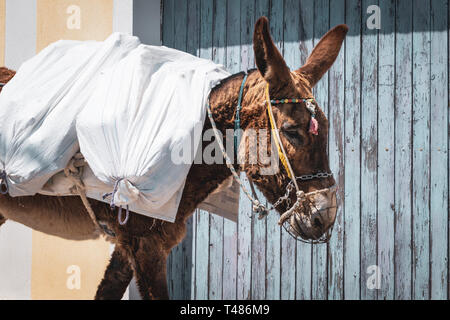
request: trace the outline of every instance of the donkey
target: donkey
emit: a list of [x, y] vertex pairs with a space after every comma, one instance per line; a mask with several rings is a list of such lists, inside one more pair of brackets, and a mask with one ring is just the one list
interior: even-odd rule
[[[166, 223], [131, 212], [129, 222], [124, 226], [120, 225], [108, 205], [99, 201], [89, 200], [98, 220], [115, 246], [109, 265], [97, 290], [96, 299], [120, 299], [134, 274], [142, 299], [168, 299], [166, 272], [166, 260], [172, 248], [182, 241], [186, 232], [186, 221], [201, 202], [233, 175], [225, 164], [193, 164], [189, 172], [174, 224]], [[337, 26], [324, 35], [302, 67], [291, 72], [271, 38], [267, 18], [261, 16], [255, 24], [253, 44], [257, 69], [250, 71], [243, 87], [240, 117], [242, 130], [270, 128], [264, 93], [268, 84], [269, 97], [299, 99], [312, 96], [312, 89], [334, 62], [339, 52], [348, 30], [346, 25]], [[48, 234], [74, 240], [95, 239], [103, 232], [96, 228], [79, 197], [57, 197], [38, 195], [14, 198], [6, 195], [0, 197], [0, 225], [9, 219]], [[319, 129], [317, 136], [308, 131], [311, 114], [303, 103], [286, 103], [273, 106], [273, 114], [281, 143], [296, 175], [303, 175], [318, 172], [329, 172], [327, 152], [328, 120], [317, 105], [315, 116]], [[219, 131], [225, 133], [226, 129], [233, 129], [240, 88], [246, 74], [238, 73], [224, 80], [210, 92], [211, 114]], [[260, 164], [244, 164], [240, 166], [234, 165], [235, 170], [242, 169], [270, 203], [274, 204], [280, 196], [284, 195], [290, 180], [288, 172], [280, 165], [277, 174], [265, 175], [260, 173]], [[315, 239], [329, 230], [335, 219], [335, 211], [332, 215], [300, 223], [303, 239]], [[309, 192], [334, 186], [336, 180], [331, 176], [321, 179], [312, 179], [298, 182], [300, 191]], [[3, 67], [0, 71], [0, 82], [5, 83], [13, 77], [13, 72]], [[321, 208], [325, 210], [332, 205], [332, 199], [321, 199]], [[281, 213], [287, 209], [287, 205], [283, 204], [275, 208]], [[211, 122], [206, 119], [203, 130], [211, 129]], [[296, 195], [290, 195], [294, 201]]]

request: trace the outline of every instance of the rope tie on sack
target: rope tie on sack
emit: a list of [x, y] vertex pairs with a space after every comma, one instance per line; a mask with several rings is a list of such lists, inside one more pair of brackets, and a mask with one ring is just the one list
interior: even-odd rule
[[103, 230], [99, 223], [95, 214], [87, 198], [86, 193], [86, 189], [84, 184], [82, 180], [83, 171], [84, 171], [85, 162], [84, 158], [82, 154], [78, 152], [74, 156], [69, 162], [64, 171], [67, 178], [72, 182], [86, 209], [91, 219], [94, 224], [99, 230]]
[[[105, 193], [103, 196], [104, 201], [107, 197], [111, 197], [110, 202], [110, 206], [112, 210], [114, 210], [116, 206], [114, 202], [114, 197], [118, 189], [118, 185], [123, 179], [124, 178], [119, 178], [121, 179], [116, 180], [114, 184], [113, 191], [109, 193]], [[129, 205], [126, 206], [126, 215], [125, 219], [122, 219], [123, 213], [123, 209], [121, 204], [119, 207], [118, 216], [118, 220], [119, 224], [123, 226], [124, 225], [128, 222], [129, 218]]]
[[8, 194], [9, 190], [8, 182], [7, 181], [7, 175], [5, 171], [6, 170], [2, 170], [1, 172], [0, 170], [0, 192], [3, 196], [4, 195]]

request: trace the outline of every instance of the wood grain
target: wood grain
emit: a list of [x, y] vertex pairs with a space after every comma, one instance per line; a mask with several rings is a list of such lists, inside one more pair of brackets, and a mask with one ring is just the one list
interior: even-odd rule
[[[447, 299], [449, 265], [448, 180], [449, 103], [448, 0], [411, 1], [407, 0], [299, 0], [271, 1], [267, 0], [185, 1], [164, 0], [163, 44], [174, 46], [179, 13], [168, 14], [176, 8], [184, 8], [187, 1], [187, 51], [207, 57], [224, 64], [231, 73], [254, 67], [252, 44], [253, 23], [261, 15], [268, 15], [272, 36], [292, 69], [298, 68], [318, 41], [331, 27], [346, 22], [350, 30], [337, 61], [314, 89], [315, 98], [329, 119], [329, 153], [330, 165], [339, 187], [338, 197], [339, 209], [332, 239], [328, 246], [310, 246], [296, 243], [276, 224], [278, 215], [272, 214], [263, 222], [250, 219], [251, 203], [241, 196], [238, 224], [202, 213], [196, 215], [192, 269], [195, 275], [192, 283], [200, 297], [232, 299], [240, 298], [251, 299]], [[377, 3], [381, 10], [381, 30], [367, 29], [367, 7]], [[366, 284], [372, 274], [367, 272], [367, 267], [379, 266], [381, 281], [379, 290], [370, 289]], [[180, 269], [172, 260], [173, 272]]]
[[378, 172], [377, 189], [378, 195], [377, 199], [378, 213], [377, 219], [378, 249], [378, 264], [381, 274], [381, 286], [378, 292], [378, 299], [383, 300], [390, 300], [394, 298], [394, 267], [395, 205], [395, 185], [393, 178], [395, 175], [395, 167], [392, 165], [395, 161], [395, 123], [393, 119], [395, 112], [395, 0], [389, 0], [387, 1], [380, 1], [382, 18], [384, 17], [382, 30], [379, 34], [378, 52]]
[[[322, 245], [320, 246], [313, 246], [312, 263], [312, 299], [319, 300], [327, 299], [328, 295], [328, 285], [327, 281], [328, 265], [328, 257], [327, 255], [328, 245]], [[317, 44], [321, 38], [329, 29], [329, 0], [319, 0], [314, 2], [314, 44]], [[329, 79], [327, 72], [318, 83], [314, 89], [314, 94], [317, 101], [325, 114], [328, 116], [328, 79]]]
[[448, 299], [448, 274], [447, 270], [448, 260], [448, 252], [446, 248], [448, 244], [448, 182], [448, 177], [442, 169], [448, 164], [448, 111], [449, 91], [448, 64], [449, 58], [445, 51], [448, 46], [448, 27], [445, 33], [445, 29], [448, 24], [448, 1], [441, 1], [431, 0], [431, 30], [441, 30], [431, 32], [431, 47], [430, 55], [432, 60], [430, 73], [431, 84], [430, 91], [431, 114], [430, 125], [431, 129], [430, 146], [431, 151], [430, 202], [430, 262], [431, 282], [430, 295], [431, 299]]
[[[353, 34], [346, 37], [345, 58], [345, 148], [344, 152], [345, 160], [345, 206], [344, 210], [345, 220], [344, 249], [344, 290], [346, 299], [360, 299], [361, 275], [360, 271], [361, 257], [361, 246], [360, 242], [361, 234], [361, 170], [360, 166], [361, 160], [361, 68], [360, 64], [361, 58], [361, 34]], [[360, 28], [362, 22], [361, 13], [362, 8], [361, 1], [355, 0], [346, 2], [346, 10], [353, 13], [347, 16], [346, 23], [351, 30]]]
[[[343, 258], [344, 254], [344, 248], [343, 244], [345, 223], [344, 210], [344, 126], [345, 123], [344, 118], [345, 113], [344, 104], [345, 91], [344, 88], [344, 67], [345, 63], [344, 58], [344, 53], [346, 49], [346, 44], [344, 44], [341, 51], [334, 64], [329, 71], [329, 126], [329, 156], [330, 168], [339, 187], [337, 193], [337, 200], [338, 210], [332, 238], [331, 237], [328, 253], [328, 298], [335, 300], [344, 298], [343, 286], [344, 278]], [[330, 26], [332, 27], [345, 22], [345, 1], [339, 0], [335, 1], [330, 1]]]

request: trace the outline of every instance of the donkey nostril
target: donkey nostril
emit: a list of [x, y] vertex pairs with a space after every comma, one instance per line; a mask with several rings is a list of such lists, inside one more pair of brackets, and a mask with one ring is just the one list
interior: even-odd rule
[[323, 225], [319, 218], [315, 218], [313, 224], [314, 222], [314, 226], [321, 229], [323, 226]]

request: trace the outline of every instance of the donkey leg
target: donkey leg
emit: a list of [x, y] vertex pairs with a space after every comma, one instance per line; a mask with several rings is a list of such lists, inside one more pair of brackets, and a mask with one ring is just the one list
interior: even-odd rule
[[169, 299], [166, 275], [166, 262], [168, 255], [168, 250], [163, 247], [159, 241], [155, 241], [153, 237], [145, 238], [136, 239], [132, 251], [132, 264], [139, 291], [142, 299], [147, 300], [165, 300]]
[[133, 272], [126, 251], [121, 246], [117, 244], [111, 258], [102, 280], [97, 290], [95, 298], [97, 300], [120, 300], [122, 297], [133, 276]]

